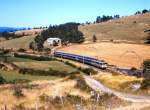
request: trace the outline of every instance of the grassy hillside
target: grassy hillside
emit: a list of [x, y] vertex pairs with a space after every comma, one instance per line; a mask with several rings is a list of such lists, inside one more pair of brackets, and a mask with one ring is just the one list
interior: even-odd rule
[[123, 17], [119, 19], [115, 20], [109, 20], [111, 21], [96, 24], [92, 24], [83, 26], [79, 26], [79, 30], [83, 32], [86, 40], [88, 41], [92, 41], [92, 39], [93, 35], [97, 35], [96, 36], [99, 41], [106, 40], [120, 40], [133, 42], [138, 43], [143, 43], [145, 38], [147, 37], [148, 33], [149, 32], [144, 32], [145, 30], [150, 29], [150, 13], [148, 13], [146, 14], [133, 16]]
[[8, 40], [1, 42], [0, 43], [0, 48], [4, 47], [5, 48], [15, 48], [13, 49], [25, 48], [25, 49], [29, 48], [29, 43], [34, 40], [35, 35], [31, 36], [26, 36], [14, 39]]
[[16, 48], [14, 49], [23, 48], [29, 48], [29, 43], [34, 40], [35, 36], [36, 36], [42, 32], [44, 30], [42, 29], [33, 29], [29, 30], [23, 30], [17, 31], [13, 33], [8, 33], [9, 36], [7, 40], [5, 36], [1, 37], [0, 38], [0, 49], [1, 47], [8, 48]]

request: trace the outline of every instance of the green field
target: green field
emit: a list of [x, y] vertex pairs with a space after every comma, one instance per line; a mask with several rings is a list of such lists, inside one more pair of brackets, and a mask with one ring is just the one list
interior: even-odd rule
[[64, 62], [54, 61], [33, 61], [35, 62], [29, 61], [31, 62], [15, 62], [16, 65], [22, 68], [30, 68], [34, 69], [47, 70], [50, 68], [52, 68], [54, 70], [61, 71], [65, 71], [69, 73], [75, 71], [76, 69], [63, 63]]
[[[74, 68], [59, 61], [38, 61], [29, 59], [21, 58], [11, 57], [11, 56], [7, 58], [7, 61], [11, 62], [17, 65], [18, 67], [23, 68], [29, 68], [37, 70], [44, 70], [46, 71], [50, 69], [50, 68], [54, 70], [62, 72], [63, 71], [67, 72], [65, 73], [70, 73], [75, 71], [78, 70]], [[32, 81], [35, 80], [48, 80], [55, 79], [58, 77], [54, 76], [45, 76], [25, 74], [19, 74], [18, 72], [14, 71], [9, 71], [9, 72], [2, 70], [0, 70], [0, 75], [1, 75], [8, 81], [12, 81], [16, 79], [27, 79]], [[1, 60], [3, 60], [2, 56], [0, 59]]]
[[[33, 60], [22, 58], [20, 58], [9, 56], [7, 57], [7, 61], [12, 62], [29, 62], [33, 61]], [[0, 57], [0, 61], [4, 61], [4, 58], [2, 57]]]

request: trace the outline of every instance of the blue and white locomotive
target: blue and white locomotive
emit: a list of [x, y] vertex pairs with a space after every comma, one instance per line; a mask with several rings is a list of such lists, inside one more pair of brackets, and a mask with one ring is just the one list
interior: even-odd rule
[[84, 56], [67, 53], [61, 52], [54, 52], [54, 56], [57, 57], [67, 59], [72, 60], [83, 63], [89, 65], [93, 66], [100, 69], [106, 69], [107, 67], [107, 63], [102, 60], [99, 60], [97, 59]]

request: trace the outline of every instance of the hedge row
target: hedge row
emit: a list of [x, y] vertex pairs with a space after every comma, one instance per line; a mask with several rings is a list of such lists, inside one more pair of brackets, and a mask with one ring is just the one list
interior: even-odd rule
[[15, 53], [14, 54], [15, 57], [24, 58], [35, 60], [40, 61], [49, 61], [53, 59], [51, 58], [47, 56], [48, 57], [44, 56], [37, 56], [25, 54], [21, 54]]
[[87, 75], [94, 75], [98, 73], [97, 71], [96, 71], [92, 68], [88, 68], [78, 67], [74, 64], [69, 62], [70, 61], [66, 61], [55, 59], [58, 61], [63, 62], [67, 65], [72, 66], [70, 67], [76, 68], [80, 71], [86, 74]]
[[23, 68], [19, 70], [19, 73], [24, 74], [28, 74], [38, 76], [53, 76], [64, 77], [68, 75], [68, 74], [70, 74], [65, 71], [60, 71], [54, 70], [50, 68], [48, 71], [42, 70], [37, 70], [29, 68]]

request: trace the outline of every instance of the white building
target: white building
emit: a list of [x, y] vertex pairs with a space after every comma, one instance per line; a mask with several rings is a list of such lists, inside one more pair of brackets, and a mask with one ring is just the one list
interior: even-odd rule
[[47, 45], [61, 45], [61, 39], [59, 38], [49, 38], [45, 41], [49, 44]]

